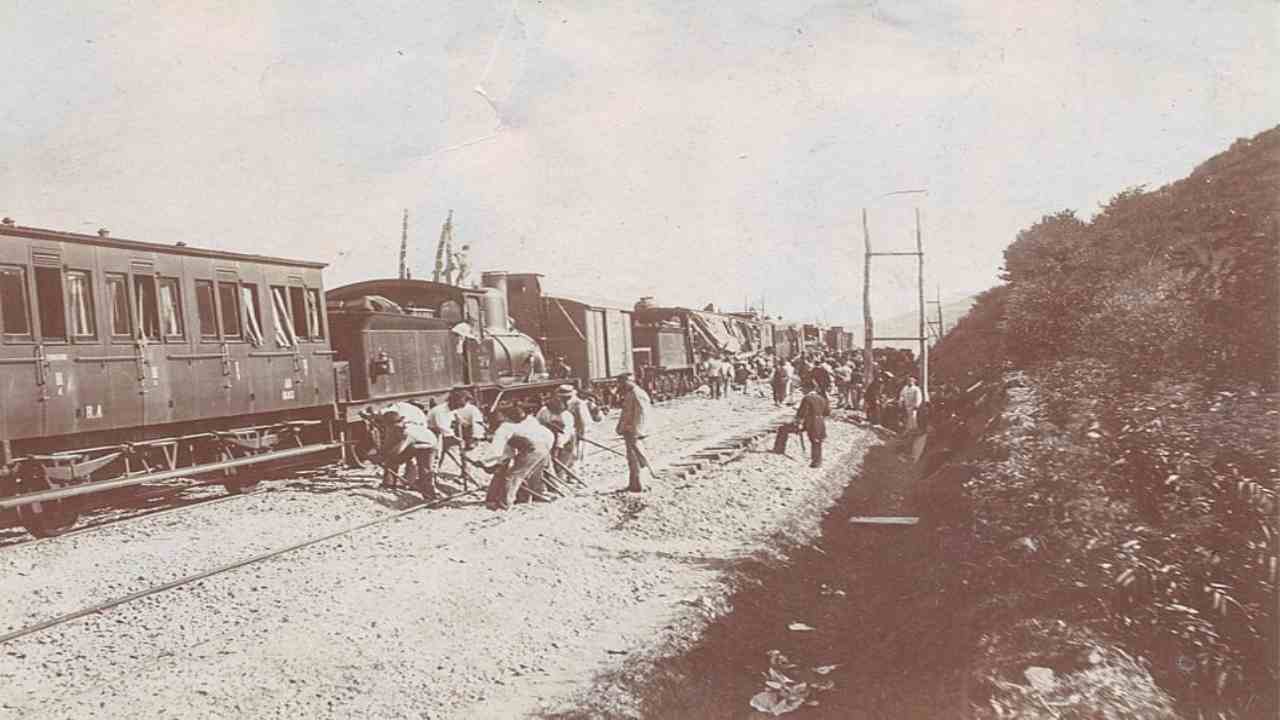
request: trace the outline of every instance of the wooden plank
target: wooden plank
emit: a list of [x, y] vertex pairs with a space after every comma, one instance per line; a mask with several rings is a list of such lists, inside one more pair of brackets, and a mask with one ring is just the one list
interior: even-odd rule
[[919, 517], [899, 516], [855, 516], [850, 518], [849, 523], [854, 524], [883, 525], [893, 525], [904, 526], [917, 525]]

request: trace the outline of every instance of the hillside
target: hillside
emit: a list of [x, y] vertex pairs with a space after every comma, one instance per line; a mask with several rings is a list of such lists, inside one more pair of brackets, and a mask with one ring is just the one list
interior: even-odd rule
[[[1154, 190], [1132, 188], [1118, 193], [1088, 222], [1067, 209], [1022, 230], [1005, 252], [1004, 284], [985, 292], [933, 352], [936, 408], [927, 461], [936, 523], [972, 529], [972, 543], [959, 544], [952, 559], [964, 574], [978, 645], [972, 671], [976, 714], [983, 717], [1042, 716], [1049, 702], [1058, 717], [1142, 716], [1169, 694], [1184, 717], [1275, 717], [1278, 704], [1277, 580], [1280, 549], [1276, 494], [1280, 487], [1280, 396], [1277, 392], [1277, 324], [1280, 284], [1280, 127], [1237, 142], [1178, 181]], [[1161, 689], [1156, 695], [1132, 692], [1149, 672]], [[1033, 681], [1027, 669], [1055, 669]]]

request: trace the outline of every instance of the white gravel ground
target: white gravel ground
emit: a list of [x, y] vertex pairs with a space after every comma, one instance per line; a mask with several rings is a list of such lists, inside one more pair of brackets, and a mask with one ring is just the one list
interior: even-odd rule
[[[847, 471], [815, 472], [787, 458], [755, 453], [704, 475], [658, 483], [647, 494], [590, 494], [495, 514], [475, 505], [428, 511], [70, 623], [0, 647], [0, 717], [516, 717], [567, 701], [629, 653], [645, 652], [666, 632], [689, 632], [691, 618], [703, 618], [724, 593], [725, 568], [745, 553], [767, 546], [769, 535], [783, 527], [811, 524], [848, 481]], [[147, 520], [0, 554], [6, 580], [0, 602], [0, 626], [15, 626], [265, 550], [390, 510], [368, 499], [385, 493], [367, 491], [331, 494], [273, 493], [170, 516], [153, 527]], [[658, 457], [689, 450], [691, 437], [709, 438], [728, 428], [775, 414], [770, 403], [737, 396], [726, 402], [691, 399], [657, 409], [655, 420], [672, 431], [653, 437], [651, 447]], [[849, 426], [833, 422], [828, 459], [859, 457], [872, 438]], [[582, 473], [608, 490], [625, 484], [625, 462], [597, 452]]]

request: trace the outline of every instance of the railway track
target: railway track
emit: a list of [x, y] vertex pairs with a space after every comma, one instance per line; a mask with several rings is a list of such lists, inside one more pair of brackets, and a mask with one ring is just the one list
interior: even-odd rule
[[[483, 491], [485, 485], [460, 491], [434, 501], [423, 503], [382, 516], [329, 531], [248, 557], [234, 560], [21, 626], [0, 635], [0, 646], [95, 615], [182, 587], [301, 551], [311, 547], [406, 518], [421, 511], [450, 504]], [[687, 477], [709, 464], [727, 462], [741, 455], [752, 438], [771, 431], [781, 423], [786, 412], [758, 415], [728, 428], [714, 428], [697, 442], [694, 449], [672, 452], [652, 460], [656, 470], [664, 470], [677, 477]], [[538, 509], [546, 508], [547, 512], [536, 511], [491, 515], [469, 522], [458, 540], [437, 546], [436, 550], [467, 543], [467, 538], [515, 523], [521, 524], [546, 520], [548, 513], [561, 512], [568, 506], [563, 501], [547, 505], [538, 505]], [[701, 419], [660, 427], [649, 437], [656, 438], [689, 429]], [[568, 496], [601, 494], [597, 482]], [[601, 447], [589, 456], [601, 456], [607, 451]], [[239, 496], [227, 496], [220, 500], [228, 500]]]
[[[237, 499], [274, 491], [258, 486], [246, 492], [195, 498], [183, 497], [193, 491], [217, 487], [220, 483], [205, 483], [197, 482], [176, 487], [137, 488], [133, 494], [144, 496], [131, 498], [119, 503], [104, 503], [92, 511], [98, 516], [71, 530], [49, 537], [39, 538], [31, 536], [17, 525], [0, 530], [0, 551], [9, 548], [26, 547], [58, 541], [59, 539], [78, 536], [136, 521], [184, 512], [201, 507], [231, 502]], [[620, 453], [624, 443], [617, 441], [590, 448], [583, 453], [583, 459], [608, 452]], [[653, 437], [659, 437], [682, 428], [678, 427], [664, 427], [654, 432]], [[293, 468], [299, 472], [306, 472], [305, 468]], [[686, 398], [677, 398], [674, 402], [680, 402]], [[273, 479], [263, 478], [259, 483]], [[665, 406], [674, 401], [665, 401]]]

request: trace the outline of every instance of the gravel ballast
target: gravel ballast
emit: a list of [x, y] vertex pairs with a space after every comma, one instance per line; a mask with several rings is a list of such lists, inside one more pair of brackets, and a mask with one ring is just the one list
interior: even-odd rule
[[[718, 609], [729, 567], [748, 554], [767, 548], [779, 530], [794, 536], [814, 532], [820, 514], [840, 492], [873, 436], [846, 423], [832, 422], [827, 471], [813, 471], [797, 460], [763, 453], [764, 440], [739, 460], [684, 479], [668, 477], [640, 495], [605, 492], [625, 484], [625, 462], [607, 453], [595, 453], [580, 473], [600, 491], [496, 514], [472, 504], [425, 511], [44, 631], [0, 647], [0, 717], [170, 716], [175, 717], [511, 717], [562, 705], [621, 660], [656, 646], [664, 632], [688, 633]], [[165, 564], [212, 567], [218, 544], [252, 555], [241, 534], [264, 546], [287, 544], [273, 525], [321, 535], [319, 520], [330, 508], [309, 503], [348, 503], [334, 511], [347, 524], [389, 509], [351, 492], [307, 496], [287, 512], [278, 493], [259, 513], [240, 502], [209, 508], [231, 516], [199, 519], [210, 528], [193, 534], [131, 525], [139, 537], [112, 545], [113, 534], [77, 535], [73, 548], [45, 542], [29, 549], [38, 557], [0, 558], [0, 563], [38, 573], [42, 562], [63, 562], [59, 574], [93, 569], [94, 591], [46, 570], [45, 588], [55, 585], [67, 606], [120, 592], [132, 582], [155, 585]], [[755, 397], [718, 402], [691, 398], [654, 409], [661, 431], [650, 440], [654, 456], [673, 458], [736, 426], [760, 425], [777, 410]], [[24, 624], [40, 603], [16, 598], [6, 582], [0, 623]], [[107, 557], [96, 542], [125, 558]], [[148, 553], [123, 555], [142, 546]]]

